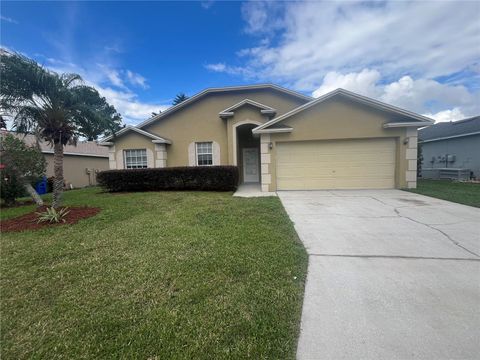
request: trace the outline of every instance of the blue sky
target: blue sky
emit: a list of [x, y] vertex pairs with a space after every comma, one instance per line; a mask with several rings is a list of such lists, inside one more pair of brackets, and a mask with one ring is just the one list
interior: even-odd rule
[[350, 2], [222, 2], [214, 1], [192, 2], [13, 2], [3, 1], [1, 7], [1, 46], [21, 52], [54, 70], [80, 73], [88, 83], [94, 85], [123, 115], [126, 122], [135, 124], [149, 116], [150, 112], [168, 107], [176, 93], [183, 92], [192, 95], [206, 87], [267, 82], [273, 82], [313, 96], [319, 96], [337, 87], [343, 87], [444, 121], [480, 114], [480, 2]]

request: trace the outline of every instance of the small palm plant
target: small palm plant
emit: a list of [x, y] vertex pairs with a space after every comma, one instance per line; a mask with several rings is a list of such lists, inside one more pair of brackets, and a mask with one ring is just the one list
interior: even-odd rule
[[58, 223], [62, 222], [65, 223], [67, 214], [71, 212], [66, 207], [58, 210], [53, 207], [49, 207], [51, 208], [46, 208], [46, 212], [37, 212], [36, 214], [38, 215], [38, 219], [37, 223]]

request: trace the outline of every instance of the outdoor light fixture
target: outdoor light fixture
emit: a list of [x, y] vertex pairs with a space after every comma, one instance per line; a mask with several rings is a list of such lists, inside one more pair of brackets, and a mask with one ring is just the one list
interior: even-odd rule
[[403, 142], [404, 145], [407, 145], [409, 142], [409, 138], [405, 138]]
[[273, 144], [271, 141], [269, 144], [269, 148], [270, 150], [273, 149]]

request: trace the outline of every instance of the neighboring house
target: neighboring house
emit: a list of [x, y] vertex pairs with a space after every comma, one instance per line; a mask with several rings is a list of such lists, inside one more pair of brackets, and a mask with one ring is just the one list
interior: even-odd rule
[[[99, 146], [95, 141], [84, 142], [80, 141], [75, 145], [66, 145], [64, 148], [64, 178], [67, 186], [71, 185], [75, 188], [96, 185], [96, 175], [99, 171], [108, 170], [109, 166], [108, 161], [108, 151], [105, 147]], [[54, 176], [53, 165], [53, 149], [48, 143], [41, 141], [40, 148], [45, 157], [47, 164], [47, 170], [46, 177]], [[34, 135], [11, 133], [24, 141], [29, 145], [35, 144], [36, 140]]]
[[432, 124], [431, 119], [342, 89], [338, 89], [316, 99], [275, 85], [256, 85], [206, 89], [185, 101], [137, 125], [124, 128], [115, 135], [103, 139], [100, 144], [109, 147], [110, 169], [124, 169], [184, 166], [239, 165], [242, 182], [260, 183], [262, 191], [328, 189], [409, 188], [416, 187], [417, 128]]
[[422, 145], [422, 154], [423, 158], [422, 167], [422, 177], [431, 178], [453, 177], [451, 178], [466, 177], [468, 178], [473, 177], [480, 178], [480, 116], [477, 116], [454, 122], [444, 122], [419, 130], [419, 140]]

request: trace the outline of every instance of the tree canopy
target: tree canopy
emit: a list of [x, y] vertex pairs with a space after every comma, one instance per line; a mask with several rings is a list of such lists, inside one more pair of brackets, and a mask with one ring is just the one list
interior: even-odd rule
[[184, 93], [178, 93], [175, 97], [172, 103], [174, 106], [188, 99], [188, 95], [187, 97]]
[[0, 113], [7, 115], [12, 118], [12, 128], [21, 133], [31, 133], [53, 145], [54, 155], [54, 171], [55, 177], [53, 189], [53, 207], [60, 207], [63, 188], [63, 147], [68, 143], [76, 143], [78, 138], [83, 137], [94, 139], [102, 135], [108, 135], [113, 133], [121, 127], [121, 116], [93, 87], [85, 85], [79, 75], [70, 73], [58, 74], [47, 69], [28, 58], [20, 54], [3, 51], [0, 54]]
[[3, 52], [0, 55], [0, 74], [2, 80], [0, 84], [0, 106], [3, 112], [13, 117], [12, 126], [18, 132], [29, 133], [35, 133], [50, 143], [59, 142], [64, 145], [81, 137], [85, 137], [91, 140], [116, 132], [120, 128], [122, 121], [121, 116], [93, 87], [85, 85], [81, 77], [76, 74], [58, 74], [41, 66], [34, 61], [19, 54]]

